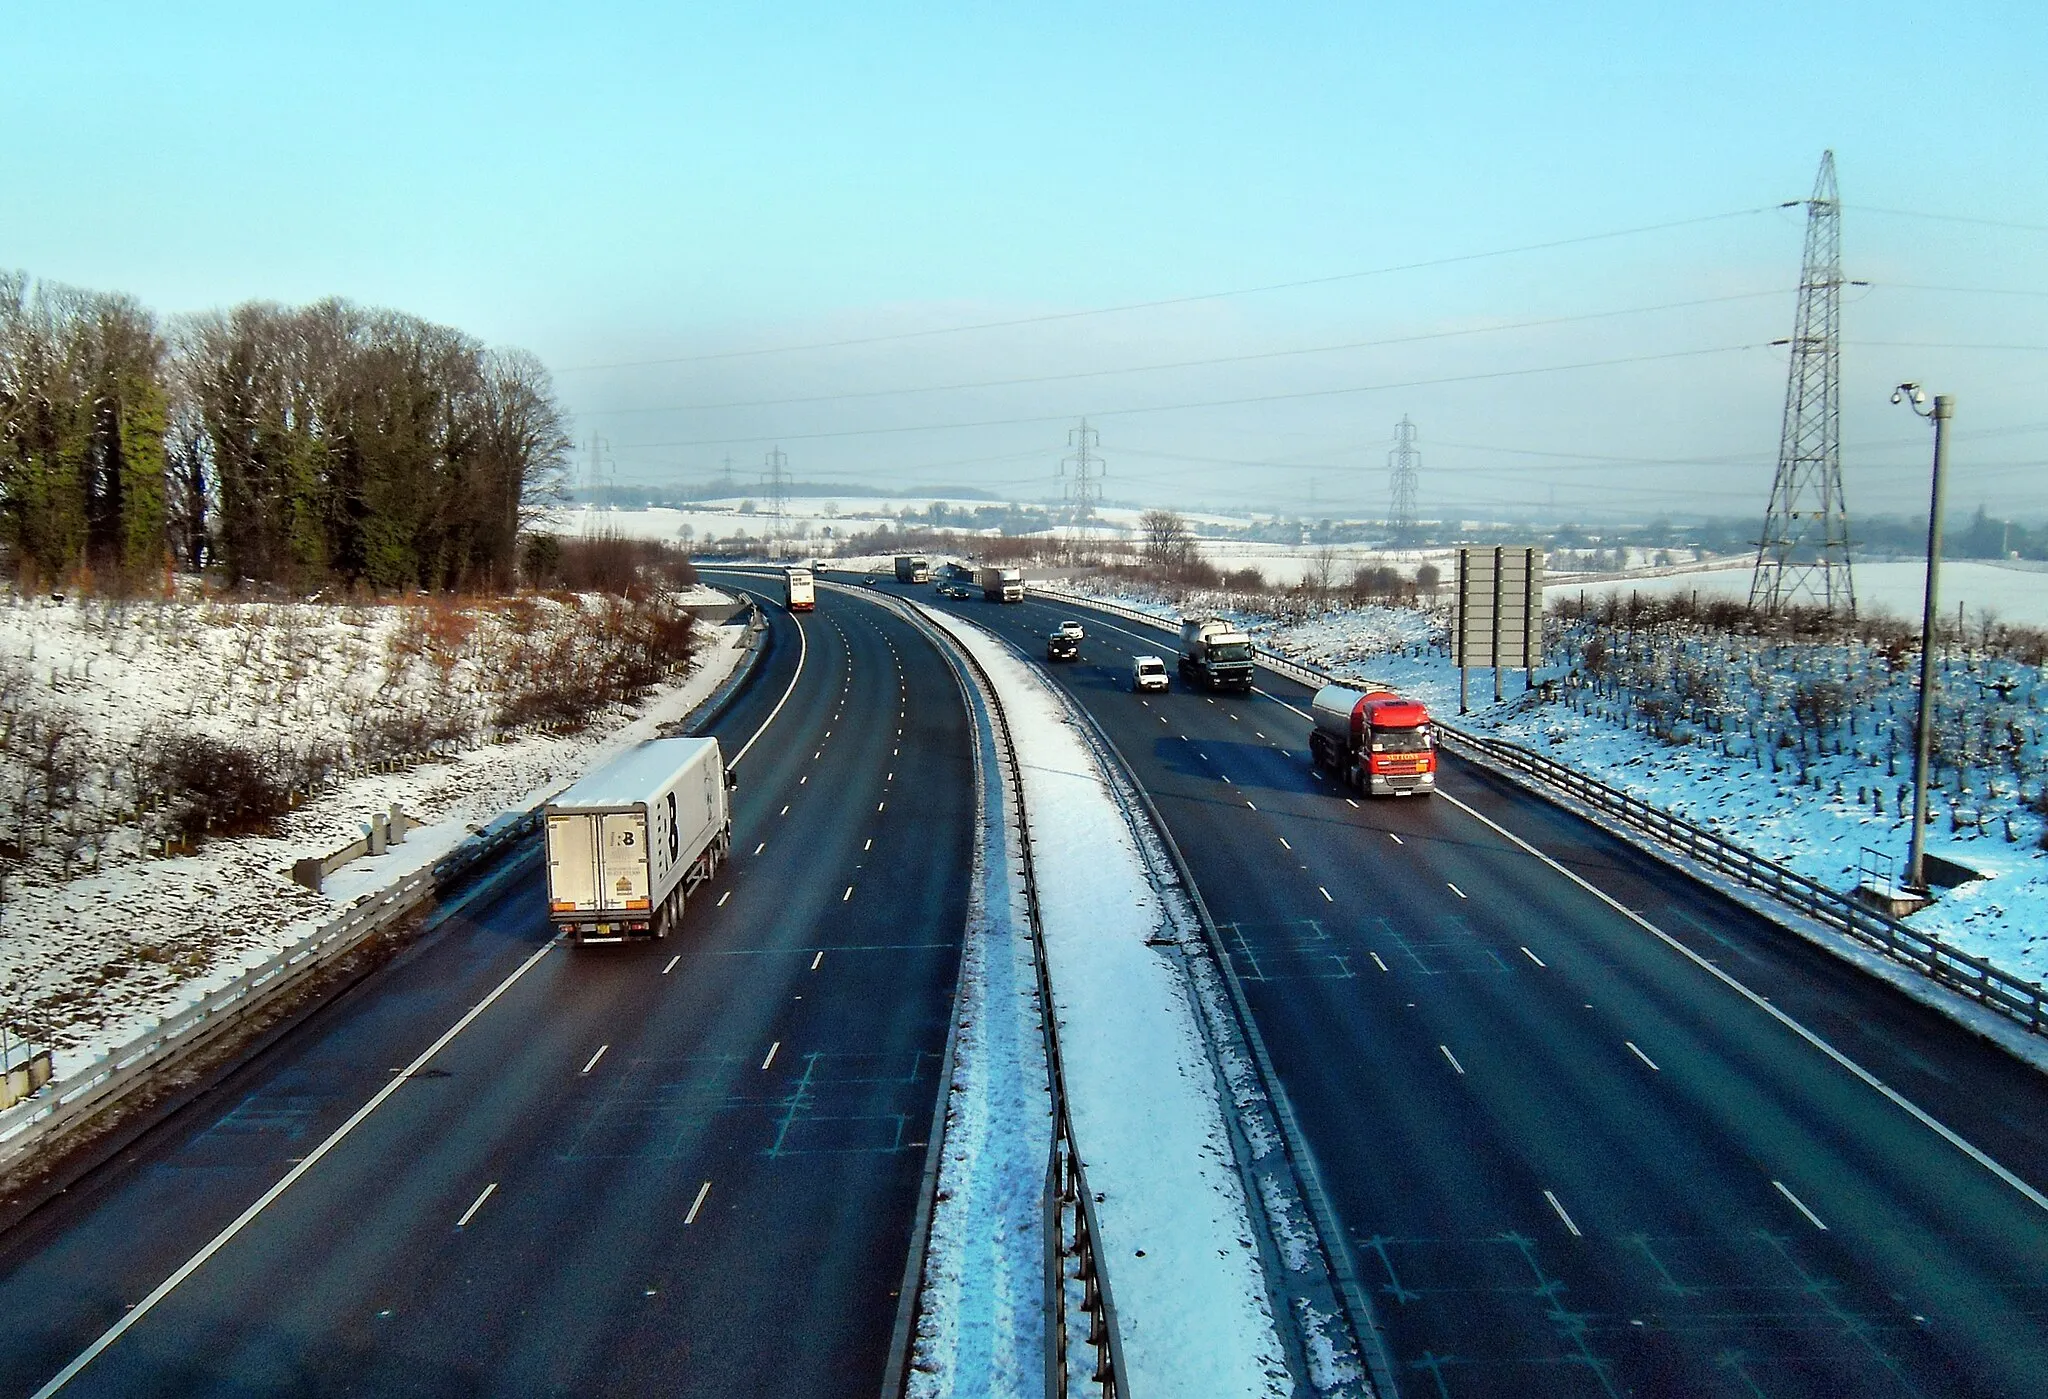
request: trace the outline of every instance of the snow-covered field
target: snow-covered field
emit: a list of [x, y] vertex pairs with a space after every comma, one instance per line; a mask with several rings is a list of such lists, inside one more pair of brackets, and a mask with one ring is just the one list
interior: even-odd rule
[[1283, 1352], [1269, 1309], [1216, 1084], [1175, 948], [1148, 946], [1148, 938], [1174, 933], [1129, 828], [1088, 748], [1046, 680], [984, 631], [929, 608], [926, 614], [974, 653], [995, 684], [1018, 748], [1069, 1102], [1103, 1234], [1102, 1248], [1134, 1394], [1275, 1397], [1291, 1392]]
[[[337, 769], [269, 834], [213, 837], [167, 859], [152, 852], [166, 832], [163, 810], [138, 811], [124, 773], [170, 733], [202, 733], [256, 753], [354, 752], [384, 716], [471, 714], [488, 701], [507, 639], [497, 628], [530, 624], [546, 635], [545, 619], [518, 613], [451, 624], [443, 608], [168, 602], [115, 606], [16, 599], [0, 611], [0, 665], [14, 688], [0, 699], [4, 722], [20, 726], [31, 713], [44, 732], [63, 735], [77, 805], [45, 819], [75, 826], [49, 844], [30, 843], [8, 878], [0, 918], [0, 977], [9, 1027], [56, 1049], [59, 1076], [178, 1003], [215, 988], [359, 897], [435, 860], [503, 811], [526, 809], [598, 760], [689, 711], [716, 687], [738, 659], [742, 628], [700, 628], [706, 643], [691, 674], [657, 688], [635, 712], [616, 706], [580, 733], [496, 732], [485, 722], [439, 744], [436, 760]], [[381, 857], [357, 861], [331, 874], [318, 894], [290, 882], [293, 861], [332, 853], [358, 837], [363, 821], [396, 805], [422, 824]], [[424, 614], [461, 641], [446, 650], [416, 646]], [[9, 765], [16, 813], [37, 813], [18, 760]]]
[[[1938, 580], [1942, 615], [1952, 624], [1960, 607], [1967, 626], [1977, 629], [1987, 615], [2011, 625], [2048, 627], [2048, 572], [2038, 566], [1976, 561], [1945, 561]], [[1581, 583], [1565, 578], [1552, 580], [1545, 589], [1551, 601], [1583, 591], [1589, 599], [1608, 595], [1658, 597], [1696, 594], [1703, 600], [1747, 600], [1753, 574], [1748, 566]], [[1924, 562], [1917, 560], [1866, 560], [1855, 563], [1853, 573], [1859, 611], [1890, 614], [1917, 621], [1923, 608]]]
[[[1893, 805], [1897, 780], [1858, 762], [1854, 751], [1816, 755], [1807, 763], [1764, 764], [1755, 754], [1732, 760], [1707, 743], [1668, 744], [1628, 721], [1626, 703], [1539, 703], [1518, 672], [1505, 677], [1505, 701], [1494, 705], [1490, 670], [1471, 673], [1472, 712], [1457, 721], [1465, 727], [1527, 746], [1703, 825], [1813, 879], [1844, 890], [1856, 885], [1862, 849], [1876, 848], [1893, 871], [1902, 861], [1911, 829]], [[2048, 978], [2048, 853], [2041, 850], [2042, 818], [2022, 808], [2010, 783], [2001, 807], [1991, 807], [1988, 792], [1972, 799], [1992, 810], [2012, 813], [2014, 840], [2008, 844], [2002, 817], [1987, 821], [1984, 831], [1953, 831], [1947, 818], [1931, 830], [1927, 848], [1990, 876], [1945, 892], [1935, 904], [1913, 915], [1914, 925], [2032, 982]], [[1238, 617], [1262, 645], [1341, 676], [1369, 679], [1423, 699], [1439, 714], [1457, 716], [1460, 677], [1441, 643], [1442, 619], [1414, 609], [1366, 607], [1286, 625], [1255, 616]], [[1721, 665], [1718, 672], [1736, 704], [1744, 687], [1770, 683], [1744, 667]], [[1181, 610], [1153, 599], [1121, 595], [1118, 600], [1170, 620]], [[2037, 750], [2048, 738], [2037, 721], [2030, 740]], [[1815, 662], [1841, 670], [1849, 662], [1830, 657]], [[1874, 800], [1881, 776], [1884, 815]]]

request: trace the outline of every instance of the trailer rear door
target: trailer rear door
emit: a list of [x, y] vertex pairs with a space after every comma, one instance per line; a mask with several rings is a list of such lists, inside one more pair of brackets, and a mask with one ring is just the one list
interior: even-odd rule
[[596, 817], [582, 814], [550, 815], [546, 824], [546, 845], [550, 907], [553, 912], [595, 911], [598, 907]]
[[608, 813], [602, 817], [601, 889], [604, 908], [617, 910], [645, 910], [649, 909], [649, 871], [646, 823], [643, 812]]

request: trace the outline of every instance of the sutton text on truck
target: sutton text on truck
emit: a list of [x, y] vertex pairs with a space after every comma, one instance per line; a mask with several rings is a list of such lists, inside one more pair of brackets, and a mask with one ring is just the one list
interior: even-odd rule
[[1434, 793], [1437, 759], [1428, 711], [1422, 702], [1397, 696], [1389, 691], [1364, 691], [1340, 685], [1326, 685], [1316, 693], [1311, 704], [1315, 727], [1310, 736], [1311, 756], [1317, 767], [1338, 773], [1347, 784], [1368, 795], [1409, 795]]

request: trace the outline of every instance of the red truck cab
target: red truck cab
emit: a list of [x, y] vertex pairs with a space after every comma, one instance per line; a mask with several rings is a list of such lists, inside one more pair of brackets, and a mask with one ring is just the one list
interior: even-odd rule
[[1437, 760], [1430, 717], [1424, 703], [1384, 690], [1363, 691], [1350, 687], [1330, 684], [1318, 692], [1311, 703], [1316, 728], [1310, 734], [1311, 755], [1317, 767], [1337, 772], [1346, 782], [1365, 794], [1399, 796], [1434, 793]]

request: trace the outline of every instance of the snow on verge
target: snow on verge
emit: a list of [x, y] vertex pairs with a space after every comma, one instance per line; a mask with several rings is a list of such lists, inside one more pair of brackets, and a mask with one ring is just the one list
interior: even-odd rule
[[1040, 676], [981, 630], [926, 609], [986, 669], [1000, 697], [1024, 772], [1024, 800], [1035, 863], [1042, 924], [1070, 1107], [1100, 1225], [1102, 1266], [1116, 1307], [1125, 1361], [1134, 1395], [1285, 1396], [1293, 1386], [1252, 1243], [1253, 1229], [1204, 1044], [1173, 951], [1148, 946], [1148, 938], [1173, 931], [1108, 783], [1057, 696]]
[[918, 1328], [907, 1389], [910, 1399], [1033, 1399], [1044, 1392], [1045, 1270], [1044, 1194], [1051, 1141], [1051, 1104], [1026, 903], [1018, 866], [1019, 838], [998, 763], [995, 736], [986, 712], [977, 707], [973, 713], [978, 797], [975, 861], [961, 967], [952, 1078], [947, 1102], [943, 1154], [920, 1292]]
[[[56, 1046], [56, 1073], [61, 1079], [138, 1034], [147, 1024], [218, 989], [356, 901], [436, 861], [501, 812], [528, 810], [591, 767], [655, 735], [663, 724], [680, 720], [713, 693], [744, 655], [745, 627], [717, 627], [689, 675], [679, 684], [661, 687], [625, 723], [566, 736], [528, 735], [397, 772], [361, 776], [322, 796], [281, 824], [279, 835], [209, 839], [191, 856], [141, 861], [45, 888], [10, 893], [0, 936], [0, 974], [14, 996], [26, 989], [69, 997], [91, 1013], [78, 1015]], [[378, 857], [353, 862], [329, 877], [318, 895], [291, 883], [288, 872], [295, 858], [325, 854], [347, 838], [353, 823], [395, 804], [426, 822]], [[112, 981], [100, 970], [111, 934], [121, 946], [163, 946], [196, 930], [218, 937], [227, 954], [209, 964], [153, 980]]]

